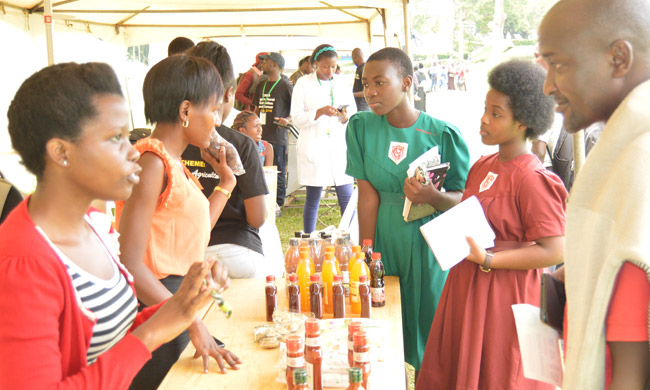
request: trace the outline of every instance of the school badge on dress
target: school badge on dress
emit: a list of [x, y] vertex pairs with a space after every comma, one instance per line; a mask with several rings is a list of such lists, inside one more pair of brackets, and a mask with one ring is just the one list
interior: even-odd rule
[[389, 159], [393, 161], [397, 166], [406, 158], [408, 149], [408, 143], [400, 142], [391, 142], [389, 148], [388, 155]]
[[496, 180], [498, 176], [499, 175], [491, 172], [488, 172], [488, 173], [484, 179], [481, 183], [479, 190], [479, 193], [489, 189], [493, 184]]

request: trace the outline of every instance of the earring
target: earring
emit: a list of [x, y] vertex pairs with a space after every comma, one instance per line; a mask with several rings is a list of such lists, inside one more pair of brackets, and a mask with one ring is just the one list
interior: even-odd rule
[[183, 127], [187, 128], [189, 125], [189, 119], [190, 118], [186, 117], [182, 124]]
[[62, 162], [62, 164], [65, 168], [68, 164], [68, 163], [67, 159], [64, 159]]

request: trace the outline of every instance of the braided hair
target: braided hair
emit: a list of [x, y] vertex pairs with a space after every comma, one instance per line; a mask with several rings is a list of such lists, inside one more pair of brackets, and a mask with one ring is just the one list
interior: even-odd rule
[[245, 126], [249, 119], [253, 117], [257, 117], [255, 113], [251, 111], [241, 111], [235, 118], [233, 122], [232, 128], [237, 131], [241, 132], [240, 128], [245, 127]]

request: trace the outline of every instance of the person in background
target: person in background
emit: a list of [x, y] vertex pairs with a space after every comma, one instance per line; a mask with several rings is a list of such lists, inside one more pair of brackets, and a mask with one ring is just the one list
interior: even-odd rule
[[424, 89], [424, 82], [427, 80], [423, 73], [418, 66], [413, 66], [413, 91], [414, 107], [418, 110], [426, 113], [426, 93]]
[[195, 46], [194, 42], [188, 38], [184, 37], [178, 37], [173, 39], [168, 46], [168, 56], [176, 54], [182, 53]]
[[525, 303], [539, 306], [541, 278], [544, 268], [560, 263], [563, 257], [566, 191], [560, 179], [554, 174], [544, 169], [537, 157], [529, 152], [526, 140], [535, 138], [552, 126], [554, 102], [543, 94], [544, 71], [539, 65], [526, 61], [509, 61], [496, 66], [488, 75], [489, 90], [485, 99], [485, 110], [481, 119], [480, 132], [482, 142], [487, 145], [498, 145], [498, 152], [481, 158], [473, 165], [467, 178], [463, 200], [476, 195], [495, 236], [494, 246], [486, 251], [469, 238], [470, 254], [450, 270], [431, 329], [416, 389], [556, 389], [552, 385], [526, 378], [523, 373], [516, 328], [511, 305]]
[[650, 286], [650, 191], [648, 151], [650, 144], [650, 2], [637, 0], [605, 1], [562, 0], [554, 5], [543, 18], [538, 31], [539, 51], [548, 68], [543, 91], [554, 98], [564, 119], [563, 126], [570, 134], [600, 121], [606, 122], [599, 141], [593, 148], [576, 178], [567, 208], [567, 225], [565, 266], [556, 271], [555, 276], [565, 280], [567, 302], [564, 329], [566, 356], [563, 389], [647, 389], [650, 382], [650, 353], [648, 345]]
[[4, 221], [11, 211], [23, 200], [23, 196], [21, 192], [10, 182], [4, 178], [2, 172], [0, 172], [0, 224]]
[[[178, 289], [192, 262], [204, 258], [204, 252], [210, 238], [210, 231], [221, 214], [237, 180], [226, 162], [224, 146], [219, 152], [219, 162], [205, 151], [203, 157], [221, 178], [220, 187], [207, 199], [201, 192], [199, 182], [182, 163], [181, 154], [190, 143], [202, 148], [209, 147], [215, 125], [220, 125], [223, 96], [223, 83], [213, 64], [206, 59], [179, 54], [166, 58], [152, 67], [146, 75], [143, 86], [146, 119], [155, 126], [150, 137], [138, 141], [135, 146], [141, 155], [138, 161], [142, 168], [139, 184], [135, 185], [131, 197], [123, 202], [116, 202], [116, 223], [120, 234], [121, 260], [134, 277], [136, 290], [143, 306], [153, 306], [167, 299]], [[195, 357], [202, 356], [206, 372], [211, 355], [225, 372], [224, 360], [234, 368], [239, 360], [233, 353], [219, 347], [201, 319], [197, 317], [187, 331], [154, 352], [152, 358], [140, 371], [131, 384], [130, 389], [156, 389], [190, 340], [196, 349]]]
[[312, 65], [310, 60], [310, 56], [306, 56], [300, 60], [298, 69], [292, 74], [289, 78], [292, 84], [295, 85], [298, 79], [303, 76], [313, 73]]
[[310, 233], [315, 229], [319, 205], [322, 191], [324, 186], [334, 186], [336, 191], [342, 215], [353, 192], [353, 178], [345, 174], [346, 159], [346, 146], [345, 133], [349, 115], [356, 112], [354, 98], [346, 83], [334, 73], [339, 55], [331, 45], [323, 44], [314, 49], [312, 56], [315, 66], [315, 73], [299, 78], [293, 91], [291, 107], [291, 117], [294, 123], [301, 131], [297, 142], [298, 182], [306, 187], [307, 191], [303, 215], [304, 232]]
[[[237, 186], [233, 189], [221, 215], [211, 231], [209, 245], [205, 253], [206, 256], [214, 256], [227, 265], [231, 278], [265, 277], [266, 260], [259, 231], [265, 220], [266, 210], [264, 198], [268, 191], [262, 167], [258, 157], [258, 147], [250, 138], [236, 130], [221, 125], [216, 127], [216, 132], [236, 148], [239, 154], [245, 173], [238, 177]], [[231, 59], [225, 47], [213, 41], [199, 43], [189, 54], [207, 59], [214, 64], [221, 75], [225, 86], [224, 101], [218, 113], [221, 118], [228, 118], [233, 104], [234, 74]], [[202, 185], [204, 195], [209, 198], [222, 184], [222, 178], [202, 156], [201, 149], [190, 144], [182, 154], [183, 161]]]
[[266, 167], [273, 166], [273, 157], [274, 151], [272, 145], [262, 139], [263, 129], [259, 119], [255, 113], [248, 111], [243, 111], [236, 116], [233, 123], [233, 129], [236, 130], [249, 137], [257, 144], [261, 164]]
[[358, 112], [370, 110], [366, 101], [365, 101], [362, 83], [361, 80], [365, 63], [365, 58], [361, 49], [356, 47], [352, 52], [352, 60], [356, 67], [355, 76], [353, 86], [353, 93], [357, 108]]
[[255, 111], [258, 115], [263, 129], [262, 138], [273, 146], [272, 165], [277, 166], [278, 172], [276, 200], [276, 218], [281, 216], [281, 208], [285, 202], [287, 179], [288, 133], [286, 126], [290, 120], [291, 105], [293, 86], [287, 77], [282, 74], [285, 63], [283, 56], [276, 52], [272, 52], [264, 57], [263, 70], [268, 77], [265, 81], [259, 83], [253, 98], [253, 103], [256, 107]]
[[255, 56], [255, 62], [248, 71], [244, 73], [239, 83], [236, 87], [235, 97], [237, 104], [235, 104], [236, 108], [240, 111], [246, 110], [251, 111], [255, 110], [252, 100], [255, 91], [262, 75], [262, 68], [264, 57], [269, 53], [261, 52]]
[[[226, 268], [213, 261], [198, 261], [189, 266], [186, 278], [176, 293], [160, 304], [138, 312], [132, 277], [119, 262], [119, 249], [109, 216], [88, 208], [94, 199], [115, 200], [128, 198], [139, 179], [138, 153], [129, 142], [129, 111], [116, 75], [109, 65], [101, 63], [64, 63], [43, 68], [24, 81], [14, 97], [8, 112], [8, 128], [13, 148], [18, 152], [26, 168], [37, 177], [36, 191], [16, 207], [0, 227], [0, 310], [4, 315], [0, 325], [0, 388], [34, 390], [59, 388], [109, 390], [126, 388], [157, 347], [175, 337], [189, 326], [211, 299], [211, 290], [223, 291], [229, 284]], [[211, 279], [215, 283], [202, 285]]]
[[[405, 196], [415, 203], [427, 203], [444, 212], [459, 202], [469, 167], [469, 151], [460, 131], [454, 126], [415, 109], [409, 103], [408, 92], [414, 79], [412, 63], [404, 51], [396, 48], [385, 48], [371, 55], [366, 63], [362, 79], [365, 98], [372, 112], [361, 112], [351, 117], [347, 132], [347, 173], [357, 179], [359, 194], [358, 210], [359, 216], [359, 239], [373, 239], [374, 250], [381, 253], [387, 275], [399, 275], [402, 301], [402, 315], [405, 360], [419, 372], [426, 340], [447, 273], [441, 270], [419, 230], [420, 226], [435, 218], [431, 216], [405, 223], [402, 214]], [[407, 170], [410, 163], [426, 151], [438, 147], [441, 161], [451, 164], [444, 183], [445, 192], [440, 192], [432, 185], [423, 186], [413, 178], [407, 178]]]

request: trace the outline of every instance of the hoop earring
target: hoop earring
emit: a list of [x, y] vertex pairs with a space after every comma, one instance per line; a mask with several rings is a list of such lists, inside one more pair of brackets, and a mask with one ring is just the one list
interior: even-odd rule
[[189, 125], [189, 119], [188, 117], [182, 122], [182, 126], [185, 128], [187, 128]]

